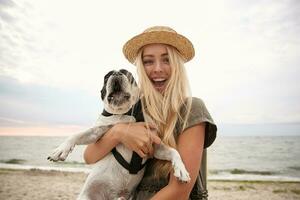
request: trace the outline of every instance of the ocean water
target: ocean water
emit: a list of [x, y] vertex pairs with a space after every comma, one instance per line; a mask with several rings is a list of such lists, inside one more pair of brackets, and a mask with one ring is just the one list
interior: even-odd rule
[[271, 136], [265, 137], [261, 136], [251, 137], [250, 136], [244, 137], [232, 137], [226, 136], [228, 137], [218, 137], [212, 146], [208, 150], [208, 164], [209, 174], [211, 179], [229, 179], [252, 180], [273, 180], [296, 181], [300, 181], [300, 136]]
[[[212, 146], [208, 148], [208, 158], [207, 162], [208, 174], [208, 179], [221, 180], [255, 180], [296, 181], [300, 182], [300, 136], [295, 136], [257, 137], [228, 137], [218, 137]], [[65, 162], [54, 163], [47, 160], [47, 156], [51, 153], [54, 148], [64, 141], [65, 137], [42, 137], [0, 136], [0, 168], [28, 168], [53, 169], [69, 171], [89, 171], [91, 166], [85, 165], [82, 156], [85, 146], [76, 146]]]

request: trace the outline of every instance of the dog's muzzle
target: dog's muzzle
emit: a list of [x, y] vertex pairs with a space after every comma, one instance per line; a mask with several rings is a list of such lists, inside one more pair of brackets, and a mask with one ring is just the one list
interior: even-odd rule
[[123, 91], [126, 90], [122, 87], [124, 87], [124, 82], [123, 77], [121, 73], [120, 74], [116, 73], [113, 78], [111, 82], [111, 90], [107, 98], [108, 102], [108, 103], [112, 103], [116, 105], [119, 105], [127, 101], [129, 101], [131, 96], [130, 93]]

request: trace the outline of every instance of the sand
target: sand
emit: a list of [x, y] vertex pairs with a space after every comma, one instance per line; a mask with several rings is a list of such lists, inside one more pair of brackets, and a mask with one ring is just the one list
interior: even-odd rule
[[[49, 200], [64, 200], [75, 199], [79, 192], [86, 178], [87, 174], [83, 173], [35, 170], [22, 170], [0, 169], [0, 200], [43, 200], [41, 199]], [[284, 182], [257, 182], [235, 181], [208, 181], [209, 199], [212, 200], [244, 200], [248, 199], [253, 200], [255, 199], [260, 200], [293, 200], [300, 199], [300, 183]]]

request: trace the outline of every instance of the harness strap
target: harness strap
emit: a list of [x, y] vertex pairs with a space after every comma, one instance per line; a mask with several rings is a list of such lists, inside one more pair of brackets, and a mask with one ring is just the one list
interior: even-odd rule
[[[143, 160], [137, 153], [133, 152], [132, 155], [130, 162], [129, 164], [123, 157], [116, 149], [117, 148], [113, 148], [112, 151], [113, 154], [115, 158], [121, 166], [122, 166], [129, 171], [130, 174], [137, 174], [140, 170], [144, 168], [146, 164], [150, 161], [150, 159], [146, 159], [148, 160], [143, 164], [142, 165], [142, 160]], [[144, 118], [142, 110], [142, 104], [140, 99], [125, 115], [135, 116], [136, 122], [143, 122], [144, 120]], [[102, 113], [103, 116], [111, 116], [114, 115], [108, 112], [104, 109]]]
[[130, 174], [137, 174], [140, 170], [144, 168], [144, 167], [148, 162], [151, 159], [148, 159], [143, 165], [142, 162], [142, 158], [135, 152], [132, 153], [132, 155], [130, 163], [127, 162], [123, 157], [116, 149], [117, 148], [113, 148], [112, 151], [113, 154], [115, 158], [118, 162], [121, 165], [126, 169], [128, 170]]

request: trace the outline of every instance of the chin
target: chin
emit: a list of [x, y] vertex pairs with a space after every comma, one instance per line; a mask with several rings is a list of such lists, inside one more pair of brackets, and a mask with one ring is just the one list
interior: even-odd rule
[[156, 89], [157, 92], [161, 94], [163, 94], [164, 93], [164, 89]]

